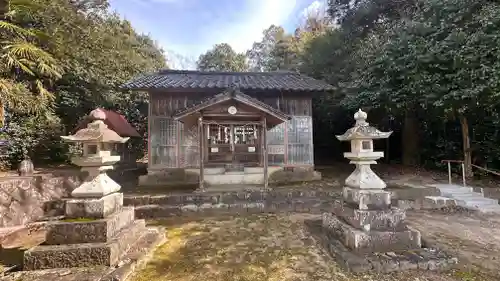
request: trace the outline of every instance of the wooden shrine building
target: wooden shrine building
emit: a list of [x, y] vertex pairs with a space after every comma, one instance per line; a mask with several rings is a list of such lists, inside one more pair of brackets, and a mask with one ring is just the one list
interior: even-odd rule
[[313, 168], [312, 95], [333, 90], [332, 86], [323, 82], [297, 73], [285, 72], [210, 72], [175, 70], [163, 70], [156, 73], [143, 75], [132, 80], [123, 85], [123, 89], [148, 92], [149, 96], [148, 173], [180, 168], [185, 170], [198, 171], [200, 186], [220, 183], [243, 184], [264, 184], [267, 188], [268, 170], [283, 167], [304, 167]]

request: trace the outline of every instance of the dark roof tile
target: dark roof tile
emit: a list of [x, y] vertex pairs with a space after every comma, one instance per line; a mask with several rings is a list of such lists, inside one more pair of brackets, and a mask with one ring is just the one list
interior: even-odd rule
[[335, 90], [333, 86], [326, 83], [298, 73], [292, 72], [211, 72], [180, 70], [163, 70], [157, 73], [141, 75], [127, 82], [120, 87], [123, 89], [140, 90], [144, 90], [156, 88], [173, 89], [185, 88], [193, 89], [197, 88], [202, 89], [210, 88], [215, 89], [225, 89], [229, 87], [236, 87], [242, 90], [270, 90], [293, 91], [309, 91], [307, 92]]

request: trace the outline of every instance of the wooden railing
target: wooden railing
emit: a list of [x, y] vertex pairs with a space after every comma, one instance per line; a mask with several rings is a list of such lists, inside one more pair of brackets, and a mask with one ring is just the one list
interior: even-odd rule
[[[461, 165], [461, 168], [463, 185], [465, 188], [466, 184], [465, 165], [463, 160], [441, 160], [442, 163], [447, 163], [448, 169], [448, 180], [449, 184], [452, 184], [451, 169], [451, 163], [456, 163]], [[500, 176], [500, 173], [474, 164], [471, 164], [472, 167], [495, 175]]]
[[452, 182], [451, 165], [451, 163], [457, 163], [461, 164], [462, 178], [464, 188], [466, 185], [465, 168], [464, 161], [462, 160], [441, 160], [442, 163], [447, 163], [448, 169], [448, 181], [451, 186]]

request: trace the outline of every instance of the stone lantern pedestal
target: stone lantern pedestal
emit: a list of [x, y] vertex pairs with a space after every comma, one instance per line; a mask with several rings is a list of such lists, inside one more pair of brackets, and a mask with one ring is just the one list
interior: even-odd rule
[[145, 248], [150, 247], [160, 241], [164, 235], [162, 231], [154, 228], [146, 228], [145, 220], [135, 220], [134, 207], [123, 207], [123, 194], [119, 192], [120, 186], [107, 175], [106, 171], [112, 169], [114, 164], [120, 160], [120, 156], [111, 155], [111, 143], [125, 143], [129, 138], [122, 138], [104, 124], [105, 114], [98, 110], [94, 110], [90, 115], [93, 120], [86, 129], [80, 130], [73, 135], [61, 138], [67, 141], [75, 142], [83, 144], [83, 154], [72, 159], [73, 163], [81, 167], [82, 172], [87, 174], [82, 184], [71, 193], [73, 198], [66, 201], [65, 212], [65, 218], [59, 221], [49, 222], [47, 226], [46, 240], [44, 245], [37, 246], [25, 252], [24, 259], [24, 270], [31, 270], [58, 268], [85, 267], [100, 265], [114, 266], [135, 244]]
[[339, 262], [352, 271], [361, 272], [371, 270], [381, 271], [385, 272], [416, 268], [429, 269], [429, 263], [434, 260], [449, 261], [445, 256], [439, 257], [440, 251], [425, 253], [426, 249], [422, 249], [422, 245], [420, 232], [409, 228], [405, 222], [405, 211], [391, 205], [391, 193], [384, 190], [387, 185], [369, 167], [383, 156], [383, 152], [373, 152], [373, 140], [388, 138], [392, 132], [382, 132], [371, 126], [366, 122], [367, 114], [360, 110], [354, 116], [356, 122], [355, 126], [348, 130], [343, 135], [337, 136], [340, 141], [351, 141], [351, 151], [343, 154], [356, 168], [346, 180], [342, 193], [342, 201], [335, 202], [333, 212], [323, 213], [322, 218], [322, 228], [332, 240], [328, 240], [328, 249], [337, 257]]

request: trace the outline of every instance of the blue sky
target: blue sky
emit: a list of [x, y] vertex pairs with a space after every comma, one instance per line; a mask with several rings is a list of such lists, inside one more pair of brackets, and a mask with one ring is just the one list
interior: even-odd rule
[[216, 43], [229, 43], [236, 51], [243, 52], [250, 48], [253, 42], [258, 41], [262, 38], [262, 31], [272, 24], [281, 25], [288, 31], [293, 31], [297, 25], [301, 23], [308, 11], [324, 10], [324, 4], [326, 0], [110, 0], [111, 8], [130, 21], [137, 31], [150, 34], [166, 52], [174, 68], [193, 68], [192, 63], [184, 63], [181, 58], [187, 58], [191, 62], [196, 60], [200, 54], [211, 48]]

